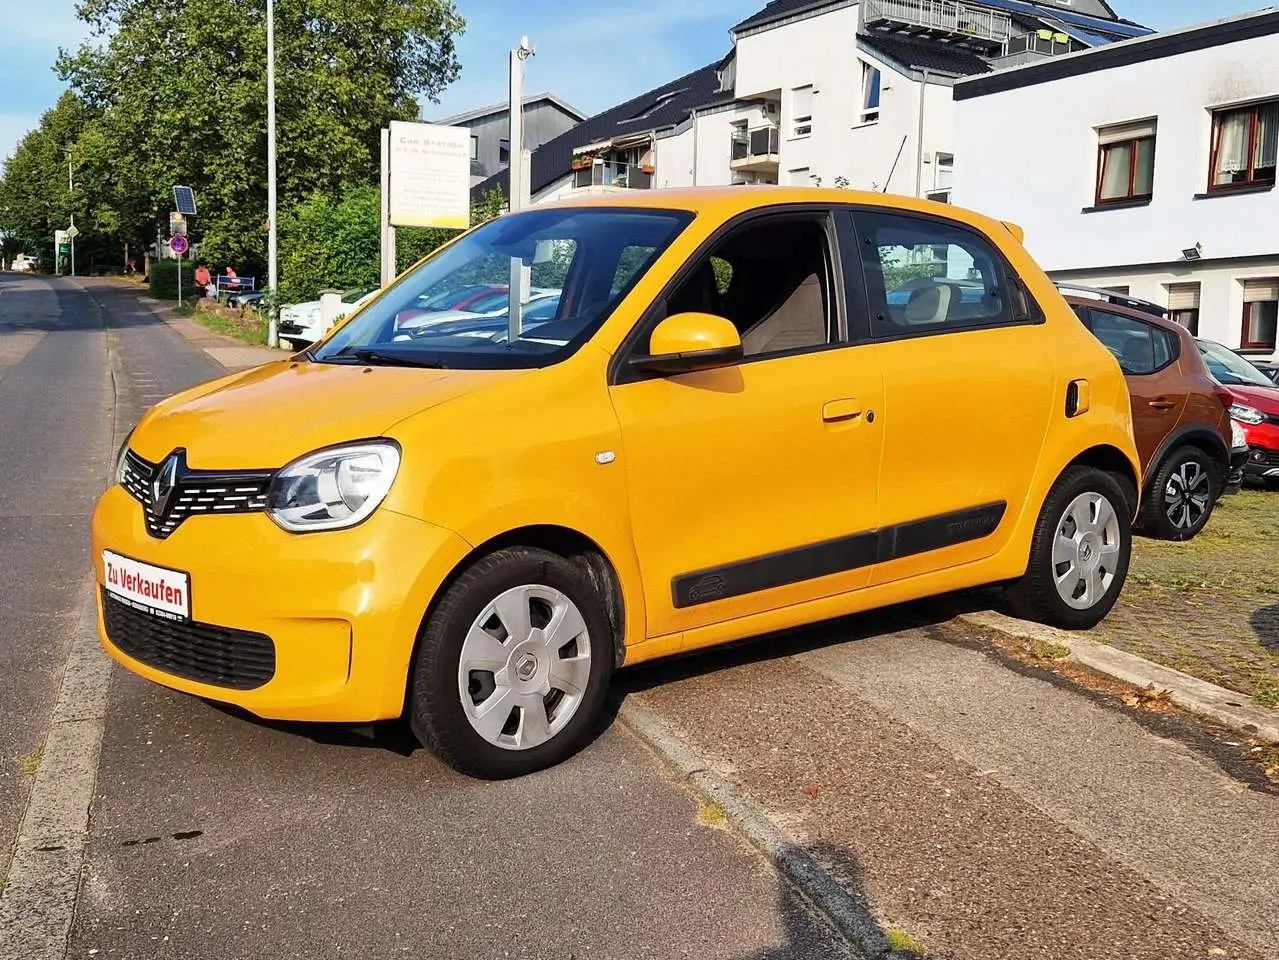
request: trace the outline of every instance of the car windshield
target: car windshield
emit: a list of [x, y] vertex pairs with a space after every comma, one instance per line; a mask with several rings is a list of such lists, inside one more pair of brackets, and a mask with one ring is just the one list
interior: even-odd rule
[[1198, 346], [1210, 373], [1216, 381], [1224, 385], [1242, 385], [1272, 387], [1276, 384], [1250, 362], [1229, 349], [1215, 342], [1199, 340]]
[[[575, 352], [603, 323], [624, 296], [691, 220], [692, 213], [666, 210], [592, 207], [524, 211], [488, 222], [423, 262], [370, 302], [359, 315], [312, 352], [313, 360], [332, 363], [350, 362], [463, 369], [534, 368], [558, 362]], [[461, 301], [458, 308], [472, 314], [480, 312], [465, 294], [499, 295], [491, 309], [501, 309], [509, 296], [505, 290], [513, 275], [521, 280], [526, 304], [531, 296], [555, 300], [555, 315], [546, 318], [540, 310], [516, 338], [432, 334], [431, 316], [445, 303]]]

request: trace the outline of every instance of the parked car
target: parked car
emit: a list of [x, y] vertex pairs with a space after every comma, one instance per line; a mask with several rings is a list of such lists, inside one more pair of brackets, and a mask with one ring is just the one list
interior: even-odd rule
[[427, 291], [421, 294], [415, 301], [400, 312], [399, 317], [402, 322], [421, 316], [448, 311], [459, 311], [482, 312], [476, 309], [477, 304], [498, 303], [501, 296], [508, 295], [509, 286], [503, 284], [465, 284], [458, 287]]
[[1128, 297], [1118, 298], [1106, 290], [1070, 287], [1066, 299], [1086, 326], [1115, 357], [1124, 373], [1130, 392], [1134, 434], [1141, 458], [1144, 482], [1138, 528], [1158, 539], [1185, 540], [1196, 536], [1206, 525], [1221, 494], [1237, 487], [1245, 451], [1235, 452], [1229, 414], [1231, 396], [1210, 376], [1190, 331], [1159, 315], [1163, 309]]
[[[505, 325], [509, 312], [509, 292], [492, 294], [475, 302], [475, 310], [450, 310], [421, 313], [402, 311], [395, 316], [396, 330], [414, 337], [438, 327], [460, 323], [464, 324], [481, 319], [500, 320], [499, 327]], [[524, 303], [525, 315], [532, 308], [535, 316], [539, 315], [536, 306], [553, 299], [557, 307], [562, 291], [553, 289], [533, 289]]]
[[[162, 684], [271, 718], [362, 723], [405, 715], [416, 736], [456, 769], [487, 778], [520, 775], [566, 759], [594, 735], [614, 668], [938, 593], [1000, 583], [1018, 614], [1076, 630], [1097, 624], [1115, 604], [1127, 576], [1140, 471], [1123, 374], [1022, 247], [1020, 229], [955, 207], [874, 192], [765, 188], [643, 191], [533, 207], [486, 222], [417, 266], [310, 352], [306, 363], [277, 363], [196, 387], [150, 408], [121, 448], [115, 482], [99, 500], [92, 523], [100, 633], [107, 651], [128, 669]], [[399, 341], [394, 319], [426, 291], [461, 285], [494, 264], [533, 265], [547, 246], [569, 253], [558, 317], [515, 341], [426, 336]], [[928, 261], [935, 275], [893, 303], [903, 267]], [[955, 282], [979, 278], [984, 295], [969, 303]]]
[[226, 299], [226, 304], [230, 307], [243, 309], [247, 308], [255, 310], [259, 308], [265, 294], [260, 292], [253, 292], [233, 293], [228, 295]]
[[[419, 332], [418, 336], [445, 337], [457, 336], [466, 337], [484, 337], [500, 342], [509, 338], [509, 309], [494, 314], [473, 315], [429, 325]], [[526, 305], [522, 313], [522, 333], [528, 334], [541, 325], [556, 319], [561, 299], [559, 294], [537, 298]], [[407, 338], [411, 333], [402, 334]]]
[[1233, 351], [1213, 341], [1199, 340], [1198, 347], [1211, 374], [1231, 395], [1230, 415], [1244, 433], [1248, 448], [1244, 471], [1247, 478], [1271, 484], [1279, 482], [1279, 387], [1253, 364]]
[[1279, 363], [1271, 361], [1252, 361], [1254, 366], [1273, 382], [1279, 385]]
[[38, 258], [34, 257], [29, 257], [23, 254], [17, 254], [11, 265], [12, 272], [36, 272], [38, 269]]
[[[327, 330], [322, 314], [321, 302], [317, 300], [284, 306], [280, 310], [278, 327], [280, 339], [295, 349], [302, 350], [317, 342]], [[341, 297], [341, 307], [333, 319], [337, 320], [357, 310], [378, 294], [379, 288], [364, 287], [346, 291]]]

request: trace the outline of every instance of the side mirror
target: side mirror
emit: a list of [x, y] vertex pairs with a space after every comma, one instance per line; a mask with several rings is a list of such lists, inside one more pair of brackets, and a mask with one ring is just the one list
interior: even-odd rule
[[744, 355], [740, 336], [735, 326], [726, 318], [704, 313], [682, 313], [668, 317], [659, 323], [651, 335], [648, 355], [635, 356], [630, 362], [632, 369], [640, 372], [672, 375], [727, 366], [739, 362]]

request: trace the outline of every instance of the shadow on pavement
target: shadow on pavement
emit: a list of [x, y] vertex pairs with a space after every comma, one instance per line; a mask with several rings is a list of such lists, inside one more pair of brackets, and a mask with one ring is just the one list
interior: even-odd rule
[[1256, 610], [1251, 617], [1251, 625], [1258, 637], [1262, 646], [1272, 654], [1279, 655], [1279, 603]]
[[261, 718], [237, 706], [201, 697], [201, 702], [223, 714], [260, 727], [307, 739], [319, 745], [350, 747], [380, 750], [403, 757], [409, 757], [422, 748], [404, 721], [390, 720], [360, 725], [344, 725], [328, 723], [280, 721]]
[[[874, 918], [859, 861], [850, 850], [826, 842], [819, 842], [811, 847], [789, 846], [780, 851], [779, 862], [798, 860], [815, 862], [843, 892], [843, 903], [839, 905], [844, 931], [838, 932], [828, 926], [826, 919], [819, 919], [805, 900], [785, 878], [779, 876], [777, 909], [785, 929], [785, 941], [779, 945], [741, 956], [736, 960], [815, 960], [839, 957], [870, 957], [888, 960], [908, 960], [925, 956], [922, 947], [903, 930], [885, 930]], [[853, 941], [851, 951], [846, 945], [846, 936]]]

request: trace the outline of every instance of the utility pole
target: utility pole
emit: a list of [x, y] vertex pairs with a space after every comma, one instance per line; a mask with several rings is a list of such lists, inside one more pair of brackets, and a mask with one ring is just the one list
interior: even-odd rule
[[[72, 209], [70, 216], [70, 227], [73, 228], [69, 237], [70, 269], [70, 276], [74, 278], [76, 274], [75, 265], [75, 234], [74, 210]], [[69, 147], [67, 151], [68, 163], [68, 184], [69, 194], [74, 195], [74, 189], [72, 159], [71, 150]]]
[[[526, 37], [522, 37], [519, 46], [510, 52], [509, 147], [509, 210], [515, 212], [529, 205], [531, 197], [528, 169], [526, 165], [523, 130], [523, 94], [526, 60], [536, 53]], [[522, 328], [522, 311], [527, 271], [521, 259], [512, 257], [510, 265], [508, 323], [508, 339], [512, 343], [519, 338]]]
[[266, 0], [267, 109], [268, 214], [268, 268], [269, 308], [268, 347], [278, 347], [278, 280], [277, 181], [274, 29], [274, 0]]

